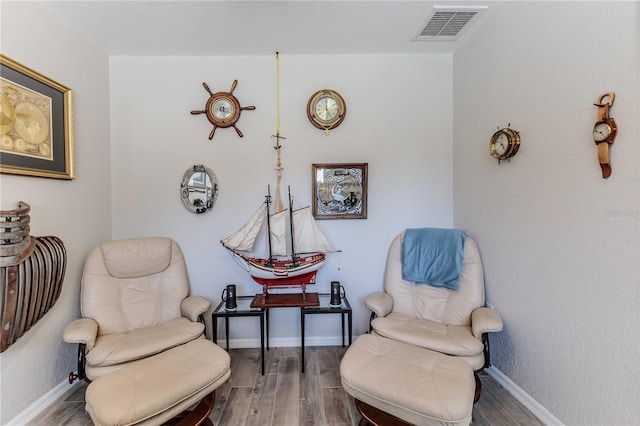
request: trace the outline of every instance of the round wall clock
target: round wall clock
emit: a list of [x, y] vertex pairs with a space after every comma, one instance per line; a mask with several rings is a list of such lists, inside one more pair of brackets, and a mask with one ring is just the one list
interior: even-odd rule
[[317, 128], [327, 132], [341, 124], [345, 117], [346, 113], [346, 105], [341, 95], [336, 91], [328, 89], [316, 91], [310, 98], [307, 107], [307, 116], [311, 123]]
[[519, 132], [516, 131], [508, 127], [500, 129], [494, 133], [489, 143], [489, 147], [490, 155], [498, 160], [498, 162], [512, 158], [518, 152], [520, 145], [520, 139]]
[[255, 106], [251, 106], [241, 107], [239, 102], [233, 93], [237, 85], [237, 80], [234, 80], [229, 92], [221, 92], [213, 93], [205, 82], [201, 83], [210, 96], [206, 103], [204, 110], [194, 110], [190, 113], [194, 115], [204, 113], [209, 121], [213, 124], [213, 128], [209, 135], [209, 140], [213, 139], [216, 129], [219, 127], [223, 128], [234, 127], [239, 137], [243, 137], [243, 133], [236, 127], [236, 123], [239, 119], [242, 110], [255, 110]]

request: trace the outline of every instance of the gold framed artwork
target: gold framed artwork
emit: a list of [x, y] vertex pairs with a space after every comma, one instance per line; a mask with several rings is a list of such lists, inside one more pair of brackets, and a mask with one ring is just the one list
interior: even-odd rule
[[63, 179], [74, 179], [73, 159], [72, 90], [13, 60], [0, 53], [0, 173]]
[[312, 164], [313, 200], [313, 216], [317, 219], [367, 219], [367, 183], [368, 163], [339, 163], [335, 164]]

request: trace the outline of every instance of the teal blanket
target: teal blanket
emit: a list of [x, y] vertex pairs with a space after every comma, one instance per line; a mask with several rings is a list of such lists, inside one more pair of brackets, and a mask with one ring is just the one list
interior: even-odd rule
[[404, 280], [411, 281], [417, 284], [426, 284], [436, 287], [442, 287], [458, 291], [463, 259], [464, 243], [466, 236], [466, 231], [455, 229], [421, 228], [417, 229], [406, 229], [402, 249], [402, 276]]

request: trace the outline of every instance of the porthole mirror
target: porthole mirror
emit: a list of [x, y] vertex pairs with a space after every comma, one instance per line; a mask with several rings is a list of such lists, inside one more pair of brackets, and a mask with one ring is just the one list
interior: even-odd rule
[[183, 177], [180, 190], [181, 194], [181, 198], [184, 205], [188, 210], [197, 214], [205, 213], [211, 210], [215, 204], [217, 197], [218, 187], [217, 180], [211, 169], [202, 165], [195, 165], [186, 170]]

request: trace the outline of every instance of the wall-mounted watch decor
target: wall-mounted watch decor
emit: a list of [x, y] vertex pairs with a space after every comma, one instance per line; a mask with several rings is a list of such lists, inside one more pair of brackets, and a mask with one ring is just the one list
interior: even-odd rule
[[599, 97], [594, 105], [598, 107], [598, 113], [597, 120], [593, 129], [593, 138], [598, 150], [598, 159], [602, 172], [602, 178], [608, 178], [612, 171], [609, 158], [609, 147], [614, 143], [617, 132], [617, 126], [613, 118], [609, 116], [609, 110], [614, 101], [615, 93], [608, 92], [603, 94]]
[[341, 124], [345, 117], [346, 113], [346, 103], [340, 94], [333, 90], [326, 89], [315, 92], [310, 98], [307, 105], [307, 115], [312, 125], [319, 129], [324, 130], [327, 135], [330, 130], [335, 128]]
[[502, 160], [507, 160], [516, 155], [519, 149], [521, 141], [520, 139], [519, 132], [509, 128], [510, 123], [507, 128], [503, 128], [496, 131], [492, 136], [489, 143], [489, 147], [490, 155], [498, 160], [499, 165]]
[[185, 171], [180, 187], [180, 191], [181, 199], [185, 207], [190, 211], [197, 214], [209, 212], [214, 206], [217, 199], [218, 189], [218, 185], [216, 177], [212, 170], [202, 165], [194, 165]]
[[0, 153], [0, 173], [64, 179], [74, 179], [73, 161], [72, 90], [5, 56], [0, 53]]
[[216, 129], [219, 127], [224, 128], [233, 127], [236, 131], [239, 137], [243, 137], [243, 133], [236, 127], [236, 123], [239, 119], [242, 110], [255, 110], [255, 106], [251, 106], [241, 107], [239, 102], [233, 93], [239, 81], [234, 80], [229, 92], [221, 92], [213, 93], [205, 82], [201, 83], [210, 96], [205, 105], [205, 110], [192, 110], [191, 114], [195, 115], [204, 113], [212, 125], [213, 123], [213, 128], [209, 135], [209, 140], [213, 139]]
[[368, 163], [362, 163], [352, 164], [343, 163], [339, 164], [312, 164], [313, 216], [317, 219], [367, 219], [367, 185]]

